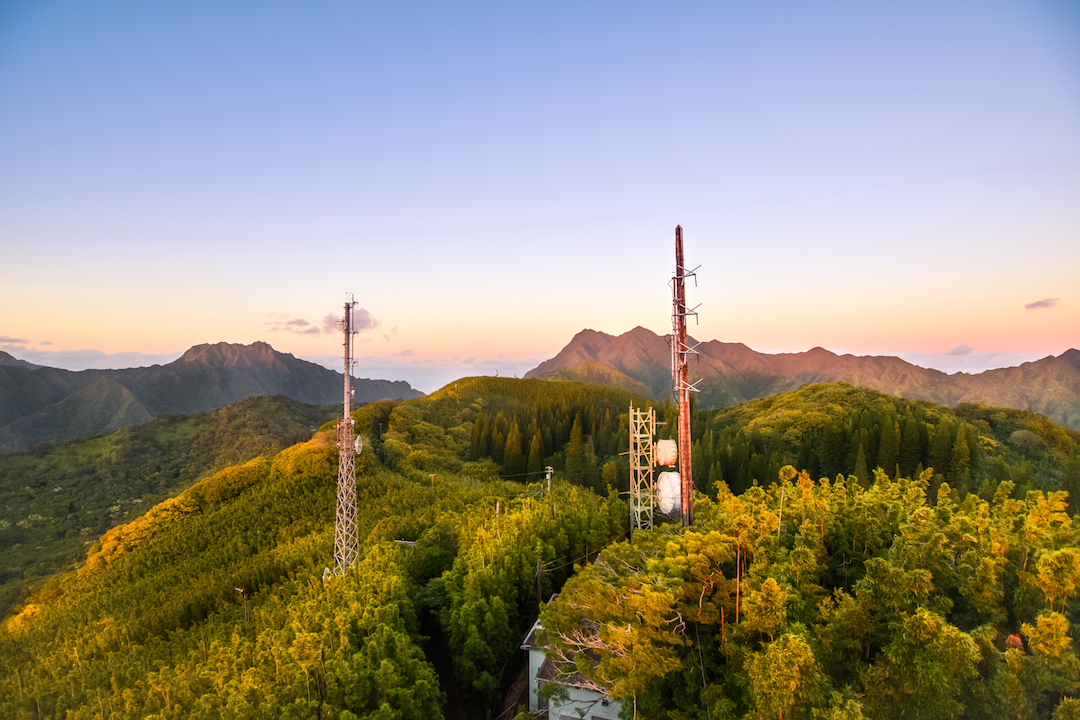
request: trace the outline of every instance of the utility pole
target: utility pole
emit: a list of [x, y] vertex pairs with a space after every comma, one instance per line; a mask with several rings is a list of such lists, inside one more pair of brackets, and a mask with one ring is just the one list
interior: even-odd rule
[[691, 452], [690, 412], [689, 393], [698, 389], [689, 383], [688, 356], [697, 350], [687, 344], [686, 319], [688, 315], [698, 315], [695, 311], [686, 307], [685, 282], [686, 277], [696, 277], [695, 271], [687, 271], [684, 263], [682, 227], [677, 225], [675, 233], [676, 267], [673, 283], [673, 317], [672, 362], [673, 387], [676, 393], [679, 408], [678, 431], [678, 463], [681, 491], [681, 504], [683, 527], [689, 527], [693, 521], [693, 490]]
[[355, 363], [353, 356], [353, 340], [356, 333], [352, 328], [352, 310], [356, 303], [350, 293], [344, 305], [344, 316], [340, 324], [344, 334], [344, 371], [343, 420], [338, 424], [337, 443], [339, 450], [339, 470], [337, 490], [337, 505], [334, 558], [339, 572], [354, 564], [359, 557], [354, 457], [356, 452], [354, 433], [354, 422], [351, 417], [351, 402], [353, 395], [351, 376]]

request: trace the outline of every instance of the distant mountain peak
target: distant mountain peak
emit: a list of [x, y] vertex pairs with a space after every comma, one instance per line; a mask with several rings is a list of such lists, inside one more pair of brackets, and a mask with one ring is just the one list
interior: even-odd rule
[[[1056, 358], [1052, 356], [1014, 368], [1002, 368], [971, 375], [959, 372], [951, 375], [921, 367], [894, 356], [870, 356], [840, 355], [819, 346], [804, 352], [768, 354], [753, 350], [744, 344], [713, 340], [700, 343], [690, 362], [691, 381], [700, 389], [699, 408], [725, 407], [795, 389], [809, 383], [838, 381], [904, 397], [955, 406], [960, 403], [995, 405], [1039, 412], [1068, 427], [1080, 430], [1080, 350], [1071, 349]], [[671, 388], [669, 335], [660, 336], [640, 326], [616, 337], [590, 329], [582, 330], [556, 355], [525, 374], [525, 378], [579, 380], [629, 388], [635, 380], [647, 387], [654, 398], [666, 398]], [[605, 373], [596, 363], [608, 366], [613, 372]]]
[[[46, 367], [28, 373], [20, 361], [5, 363], [0, 357], [0, 453], [20, 449], [31, 444], [88, 437], [162, 414], [189, 414], [219, 408], [251, 396], [279, 394], [301, 402], [313, 404], [340, 404], [343, 379], [341, 373], [278, 351], [263, 341], [247, 345], [222, 342], [193, 346], [178, 359], [165, 365], [127, 369], [72, 371]], [[404, 381], [353, 379], [356, 405], [383, 399], [410, 399], [423, 395]]]
[[24, 367], [33, 370], [39, 369], [44, 366], [34, 364], [27, 361], [16, 358], [8, 353], [0, 350], [0, 366], [15, 366]]
[[1080, 371], [1080, 350], [1074, 348], [1068, 350], [1056, 358], [1059, 360], [1064, 361], [1076, 368]]
[[287, 355], [274, 350], [267, 342], [257, 341], [248, 345], [222, 342], [195, 345], [188, 350], [175, 362], [182, 363], [203, 362], [213, 364], [233, 364], [238, 361], [261, 362], [271, 361], [279, 356]]

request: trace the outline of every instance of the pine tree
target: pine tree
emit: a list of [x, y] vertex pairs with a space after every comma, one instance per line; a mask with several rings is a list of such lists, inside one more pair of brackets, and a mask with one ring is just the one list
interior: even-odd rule
[[923, 451], [921, 441], [921, 435], [919, 431], [919, 423], [914, 417], [909, 409], [905, 417], [898, 461], [902, 472], [906, 476], [912, 476], [916, 465], [921, 462]]
[[944, 477], [949, 469], [953, 443], [952, 424], [943, 418], [936, 424], [932, 445], [930, 460], [930, 466], [934, 469], [935, 473]]
[[601, 482], [604, 487], [605, 495], [610, 489], [618, 487], [618, 472], [616, 460], [611, 460], [603, 464], [601, 476]]
[[568, 481], [578, 484], [583, 484], [587, 482], [587, 471], [580, 413], [575, 416], [570, 434], [570, 438], [566, 448], [566, 463], [565, 474]]
[[517, 422], [511, 423], [507, 435], [503, 457], [503, 466], [505, 474], [521, 474], [524, 470], [524, 460], [522, 454], [521, 441], [521, 437]]
[[835, 421], [830, 423], [825, 427], [820, 458], [820, 464], [824, 473], [831, 476], [846, 470], [845, 463], [846, 452], [842, 428]]
[[898, 459], [899, 451], [899, 437], [900, 433], [898, 423], [887, 416], [882, 424], [877, 460], [877, 466], [887, 473], [891, 472]]
[[527, 466], [527, 472], [532, 473], [543, 471], [544, 450], [543, 452], [543, 441], [541, 433], [538, 429], [534, 434], [531, 442]]
[[502, 466], [505, 452], [505, 437], [501, 431], [495, 426], [491, 437], [490, 450], [490, 457], [498, 464]]
[[948, 478], [951, 485], [963, 491], [967, 489], [967, 481], [969, 473], [971, 454], [968, 442], [966, 424], [961, 424], [956, 434], [956, 439], [952, 447]]
[[586, 486], [592, 488], [598, 492], [602, 492], [603, 488], [600, 481], [600, 469], [599, 469], [592, 436], [590, 434], [585, 440], [583, 450], [584, 462], [583, 460], [584, 472], [584, 477], [583, 481]]
[[487, 418], [482, 411], [477, 416], [473, 424], [473, 428], [470, 449], [470, 460], [475, 461], [487, 455], [486, 440], [485, 434], [487, 429]]
[[710, 468], [708, 479], [708, 488], [710, 492], [715, 492], [716, 483], [723, 482], [723, 472], [721, 463], [717, 460]]
[[870, 475], [867, 467], [866, 454], [862, 443], [860, 443], [857, 452], [854, 473], [855, 476], [863, 487], [868, 487], [872, 484]]

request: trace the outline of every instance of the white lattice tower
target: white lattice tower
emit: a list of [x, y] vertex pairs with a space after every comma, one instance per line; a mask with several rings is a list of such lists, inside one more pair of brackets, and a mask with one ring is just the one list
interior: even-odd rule
[[355, 362], [352, 351], [353, 339], [356, 333], [352, 328], [352, 310], [356, 303], [351, 294], [344, 306], [344, 316], [340, 324], [344, 334], [344, 417], [338, 425], [337, 440], [339, 451], [339, 470], [337, 488], [337, 503], [334, 556], [337, 569], [341, 571], [355, 563], [359, 555], [359, 545], [358, 540], [355, 471], [355, 445], [354, 422], [351, 417], [351, 402], [353, 394], [351, 377]]
[[655, 432], [655, 411], [651, 407], [646, 410], [635, 408], [631, 403], [629, 416], [631, 499], [632, 531], [652, 528], [655, 503], [655, 490], [653, 480], [653, 472], [655, 465], [655, 451], [653, 439]]

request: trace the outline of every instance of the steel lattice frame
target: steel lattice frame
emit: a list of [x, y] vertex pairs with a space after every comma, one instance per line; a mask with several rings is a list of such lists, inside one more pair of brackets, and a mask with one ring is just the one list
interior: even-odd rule
[[630, 426], [630, 459], [632, 531], [652, 528], [655, 504], [655, 490], [653, 480], [653, 472], [655, 465], [655, 449], [653, 441], [655, 430], [655, 411], [651, 407], [646, 410], [636, 409], [631, 403], [629, 416]]
[[351, 566], [358, 560], [359, 548], [357, 529], [357, 515], [355, 473], [355, 442], [351, 406], [352, 395], [351, 376], [355, 362], [352, 357], [353, 330], [351, 320], [355, 300], [350, 296], [346, 302], [344, 318], [341, 324], [344, 332], [344, 386], [343, 419], [338, 425], [337, 442], [339, 450], [339, 471], [337, 487], [337, 504], [334, 555], [336, 565], [339, 571]]

